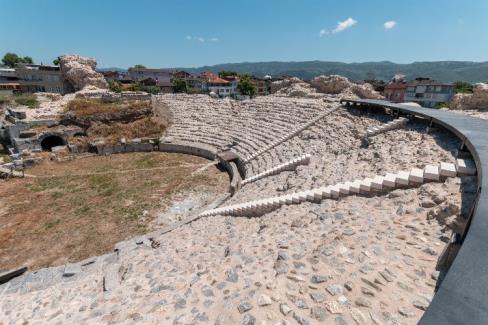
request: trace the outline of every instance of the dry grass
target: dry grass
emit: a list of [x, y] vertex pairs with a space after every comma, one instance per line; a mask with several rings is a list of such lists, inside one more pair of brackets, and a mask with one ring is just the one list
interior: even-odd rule
[[106, 124], [100, 123], [92, 125], [87, 131], [87, 135], [91, 138], [99, 138], [103, 137], [106, 143], [117, 143], [122, 138], [130, 139], [148, 137], [159, 137], [163, 132], [166, 127], [150, 117], [146, 117], [129, 123], [119, 123], [115, 122], [110, 124]]
[[161, 153], [135, 153], [102, 157], [92, 157], [64, 163], [54, 163], [46, 162], [29, 170], [29, 173], [41, 176], [35, 179], [17, 179], [0, 182], [0, 270], [26, 265], [33, 269], [72, 262], [111, 251], [116, 242], [153, 230], [147, 225], [152, 224], [152, 216], [142, 218], [143, 210], [153, 211], [164, 209], [174, 195], [196, 188], [202, 192], [215, 193], [215, 198], [225, 191], [228, 183], [228, 176], [214, 168], [209, 168], [205, 172], [191, 176], [192, 172], [209, 162], [201, 158], [184, 155]]
[[147, 108], [151, 105], [150, 101], [134, 101], [112, 102], [105, 102], [99, 99], [81, 98], [77, 98], [67, 103], [66, 111], [71, 112], [80, 117], [85, 117], [100, 114], [110, 114], [129, 111], [132, 110], [138, 110]]

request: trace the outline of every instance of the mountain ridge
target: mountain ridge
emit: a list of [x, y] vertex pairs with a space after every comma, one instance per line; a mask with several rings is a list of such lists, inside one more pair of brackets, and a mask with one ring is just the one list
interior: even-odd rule
[[335, 61], [325, 61], [316, 60], [312, 61], [271, 61], [253, 62], [227, 63], [190, 68], [180, 67], [174, 69], [184, 70], [193, 74], [197, 74], [207, 70], [216, 73], [223, 70], [228, 70], [255, 75], [261, 77], [268, 74], [275, 77], [284, 75], [298, 77], [304, 79], [311, 79], [319, 75], [339, 74], [354, 80], [377, 79], [390, 80], [395, 74], [400, 73], [405, 75], [407, 79], [413, 79], [419, 77], [428, 77], [443, 82], [465, 81], [473, 83], [480, 82], [488, 82], [488, 61], [483, 62], [463, 61], [417, 61], [410, 63], [395, 63], [390, 61], [362, 62], [347, 63]]

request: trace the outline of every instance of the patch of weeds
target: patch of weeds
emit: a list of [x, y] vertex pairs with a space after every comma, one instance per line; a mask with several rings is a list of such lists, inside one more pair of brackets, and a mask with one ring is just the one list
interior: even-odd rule
[[58, 199], [64, 196], [64, 193], [60, 191], [55, 191], [51, 193], [51, 198], [54, 199]]
[[97, 193], [103, 196], [110, 196], [117, 192], [119, 189], [116, 183], [115, 179], [114, 179], [109, 175], [90, 175], [89, 178], [90, 186], [95, 189]]
[[37, 180], [33, 183], [29, 185], [28, 186], [29, 189], [34, 192], [42, 192], [51, 189], [59, 189], [62, 184], [62, 180], [54, 178], [47, 178], [43, 179], [39, 179]]
[[14, 100], [17, 104], [26, 106], [30, 108], [35, 108], [39, 107], [39, 103], [36, 96], [31, 94], [25, 94], [21, 95], [18, 95], [14, 96]]
[[75, 214], [79, 216], [83, 216], [87, 214], [90, 210], [90, 207], [86, 206], [83, 206], [75, 210]]
[[45, 230], [48, 230], [54, 227], [60, 223], [60, 221], [61, 220], [57, 219], [53, 221], [46, 222], [44, 225]]
[[159, 165], [159, 161], [150, 155], [146, 156], [144, 156], [137, 160], [136, 163], [135, 163], [138, 168], [153, 168], [158, 166]]

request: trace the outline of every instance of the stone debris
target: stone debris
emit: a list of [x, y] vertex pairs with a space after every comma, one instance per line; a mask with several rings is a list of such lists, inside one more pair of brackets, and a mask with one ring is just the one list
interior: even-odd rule
[[317, 90], [318, 93], [341, 95], [341, 97], [346, 97], [352, 99], [358, 98], [365, 99], [383, 99], [383, 96], [376, 92], [370, 84], [359, 84], [352, 82], [347, 78], [339, 75], [323, 75], [316, 77], [310, 81], [310, 85]]
[[100, 89], [108, 89], [108, 84], [101, 73], [96, 72], [96, 67], [97, 63], [95, 59], [92, 58], [82, 57], [78, 55], [65, 55], [61, 57], [60, 64], [60, 68], [62, 77], [71, 84], [76, 91], [82, 90], [87, 86], [93, 86]]
[[460, 94], [455, 94], [451, 101], [450, 109], [455, 110], [463, 110], [461, 111], [469, 110], [473, 110], [477, 111], [488, 110], [488, 83], [479, 83], [474, 86], [472, 94], [466, 94], [458, 93]]

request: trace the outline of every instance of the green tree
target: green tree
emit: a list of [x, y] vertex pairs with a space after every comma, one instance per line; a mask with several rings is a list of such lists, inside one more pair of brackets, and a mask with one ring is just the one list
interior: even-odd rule
[[33, 62], [32, 58], [27, 56], [23, 58], [18, 56], [16, 53], [7, 52], [2, 59], [2, 63], [7, 66], [10, 67], [14, 67], [16, 64], [21, 63], [28, 63], [32, 64]]
[[57, 66], [61, 64], [60, 63], [62, 56], [58, 56], [54, 61], [53, 59], [53, 64]]
[[115, 81], [110, 81], [108, 82], [109, 86], [109, 90], [116, 93], [121, 93], [123, 89], [122, 88], [121, 84]]
[[454, 84], [455, 93], [472, 93], [473, 89], [473, 85], [467, 82], [461, 81], [455, 81]]
[[29, 64], [33, 64], [33, 59], [31, 57], [27, 56], [26, 56], [20, 60], [22, 60], [21, 64], [22, 63]]
[[246, 76], [241, 76], [241, 77], [237, 86], [238, 89], [242, 96], [243, 95], [247, 95], [251, 97], [253, 97], [256, 91], [255, 85], [252, 82], [249, 76], [245, 75]]
[[222, 78], [230, 76], [238, 76], [238, 73], [234, 71], [229, 71], [223, 70], [225, 71], [220, 71], [218, 74], [220, 78]]
[[173, 80], [173, 88], [175, 93], [182, 93], [187, 92], [187, 85], [185, 81], [181, 79], [177, 78]]
[[137, 64], [133, 66], [135, 67], [133, 68], [140, 69], [144, 69], [147, 67], [141, 64]]

